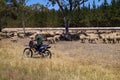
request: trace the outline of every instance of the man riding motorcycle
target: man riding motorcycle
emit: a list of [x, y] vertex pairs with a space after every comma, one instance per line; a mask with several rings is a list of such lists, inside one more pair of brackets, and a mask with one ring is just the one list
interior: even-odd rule
[[[49, 44], [43, 44], [43, 41], [41, 36], [39, 32], [36, 32], [36, 34], [33, 38], [32, 36], [31, 39], [29, 42], [29, 47], [27, 47], [23, 50], [23, 54], [27, 57], [32, 57], [34, 53], [37, 54], [41, 55], [43, 57], [47, 57], [51, 58], [52, 55], [50, 50], [48, 49], [52, 47], [49, 46]], [[35, 40], [36, 42], [37, 43], [34, 42]], [[35, 38], [35, 39], [34, 40], [34, 38]]]
[[[36, 32], [35, 37], [34, 39], [33, 36], [29, 42], [29, 46], [31, 47], [35, 46], [34, 47], [36, 46], [36, 49], [38, 49], [43, 45], [43, 41], [41, 36], [39, 32]], [[36, 41], [36, 43], [33, 42]]]

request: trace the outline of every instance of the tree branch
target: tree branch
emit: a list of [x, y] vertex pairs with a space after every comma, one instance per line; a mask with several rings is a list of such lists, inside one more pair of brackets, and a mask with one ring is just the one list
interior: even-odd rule
[[72, 4], [72, 0], [69, 0], [70, 7], [70, 11], [72, 11], [72, 6], [73, 8]]
[[80, 2], [80, 5], [83, 4], [83, 3], [89, 1], [87, 0], [82, 0], [82, 2]]
[[59, 6], [63, 16], [65, 17], [65, 13], [61, 3], [60, 0], [56, 0], [58, 5]]
[[[72, 18], [74, 13], [79, 5], [84, 4], [82, 3], [89, 1], [87, 0], [83, 0], [79, 3], [75, 3], [74, 8], [72, 5], [72, 0], [69, 0], [70, 5], [70, 13], [69, 22], [70, 22]], [[72, 11], [71, 7], [73, 7], [73, 9]]]

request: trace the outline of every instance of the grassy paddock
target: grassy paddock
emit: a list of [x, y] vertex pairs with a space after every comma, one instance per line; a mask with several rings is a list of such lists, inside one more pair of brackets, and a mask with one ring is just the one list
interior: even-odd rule
[[[58, 50], [55, 49], [55, 47], [51, 50], [55, 53], [52, 58], [52, 59], [33, 58], [25, 58], [22, 56], [23, 46], [21, 43], [10, 43], [10, 41], [8, 40], [2, 41], [4, 40], [0, 41], [0, 80], [119, 80], [120, 78], [120, 59], [118, 59], [120, 56], [119, 54], [109, 54], [111, 55], [105, 54], [104, 56], [101, 54], [91, 54], [94, 56], [89, 57], [86, 55], [85, 57], [85, 51], [81, 49], [81, 54], [75, 54], [71, 56], [70, 54], [69, 56], [66, 54], [70, 52], [65, 51], [65, 52]], [[79, 52], [79, 50], [75, 49], [71, 50], [74, 51]], [[115, 57], [115, 55], [119, 56], [119, 57]], [[78, 56], [73, 56], [76, 55]]]

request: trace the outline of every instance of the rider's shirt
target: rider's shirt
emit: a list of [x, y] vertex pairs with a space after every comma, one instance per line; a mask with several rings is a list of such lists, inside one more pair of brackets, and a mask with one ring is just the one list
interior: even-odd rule
[[35, 40], [37, 41], [37, 45], [39, 46], [42, 45], [42, 39], [41, 34], [40, 36], [39, 34], [35, 36]]

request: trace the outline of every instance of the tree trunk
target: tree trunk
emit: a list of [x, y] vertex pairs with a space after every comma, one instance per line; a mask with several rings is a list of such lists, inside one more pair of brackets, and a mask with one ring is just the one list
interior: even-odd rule
[[69, 33], [69, 29], [68, 22], [67, 22], [65, 28], [65, 32], [67, 36]]
[[64, 36], [65, 40], [67, 40], [71, 41], [72, 39], [71, 34], [69, 32], [70, 20], [68, 20], [64, 17], [65, 30], [65, 35]]
[[1, 19], [0, 20], [0, 32], [2, 32], [3, 27], [3, 23]]
[[65, 27], [65, 34], [68, 35], [69, 33], [69, 21], [65, 19], [67, 18], [64, 17], [64, 21]]
[[59, 1], [61, 0], [56, 0], [58, 5], [60, 8], [61, 12], [63, 16], [65, 27], [65, 34], [68, 35], [69, 33], [69, 24], [67, 18], [66, 20], [66, 16], [61, 2]]
[[0, 22], [0, 33], [2, 30], [1, 19]]
[[26, 32], [25, 31], [25, 26], [26, 28], [25, 23], [25, 17], [23, 12], [22, 15], [22, 25], [24, 34], [24, 36]]

